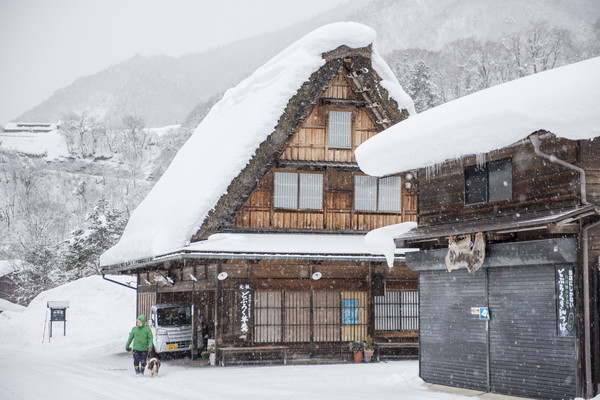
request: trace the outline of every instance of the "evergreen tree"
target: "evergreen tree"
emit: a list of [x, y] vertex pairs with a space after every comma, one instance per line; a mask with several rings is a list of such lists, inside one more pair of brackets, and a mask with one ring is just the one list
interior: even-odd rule
[[100, 255], [117, 242], [125, 226], [126, 220], [122, 211], [115, 209], [111, 209], [105, 199], [100, 199], [97, 203], [92, 212], [86, 216], [86, 226], [78, 229], [71, 233], [71, 238], [67, 241], [65, 250], [62, 255], [62, 262], [65, 272], [70, 279], [75, 279], [91, 275], [98, 273], [98, 263]]
[[404, 89], [412, 99], [414, 103], [417, 112], [421, 112], [441, 104], [442, 100], [437, 87], [431, 77], [430, 69], [424, 61], [418, 60], [413, 65], [405, 64], [404, 71], [400, 75], [400, 82]]

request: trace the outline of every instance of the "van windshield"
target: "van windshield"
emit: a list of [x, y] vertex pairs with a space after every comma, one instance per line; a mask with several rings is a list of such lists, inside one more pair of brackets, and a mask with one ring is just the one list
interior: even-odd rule
[[157, 322], [159, 326], [172, 326], [187, 325], [191, 325], [191, 306], [180, 306], [178, 307], [161, 308], [157, 310]]

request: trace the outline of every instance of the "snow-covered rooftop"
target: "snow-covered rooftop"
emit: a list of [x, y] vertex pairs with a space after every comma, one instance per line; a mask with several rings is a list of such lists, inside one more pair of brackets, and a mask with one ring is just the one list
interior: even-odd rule
[[[326, 63], [321, 54], [345, 45], [351, 48], [363, 48], [374, 43], [376, 32], [367, 26], [351, 22], [341, 22], [322, 27], [307, 35], [281, 52], [234, 88], [227, 91], [220, 102], [215, 105], [174, 159], [170, 166], [145, 199], [133, 213], [119, 243], [101, 256], [100, 261], [103, 266], [112, 265], [134, 260], [150, 258], [171, 252], [186, 245], [202, 224], [209, 212], [226, 192], [229, 184], [245, 167], [259, 146], [274, 130], [289, 101], [316, 70]], [[381, 84], [400, 105], [414, 115], [414, 107], [412, 101], [403, 90], [390, 69], [373, 47], [371, 58], [373, 67], [382, 79]]]
[[482, 154], [511, 145], [539, 130], [546, 130], [560, 137], [574, 140], [595, 138], [600, 135], [600, 57], [512, 81], [444, 104], [401, 122], [365, 142], [356, 150], [355, 155], [361, 169], [370, 175], [381, 176], [434, 165], [471, 154]]
[[[365, 241], [365, 235], [321, 234], [306, 234], [226, 233], [219, 233], [210, 236], [207, 240], [194, 243], [182, 250], [193, 252], [221, 252], [225, 253], [266, 254], [272, 255], [277, 254], [294, 255], [298, 256], [303, 255], [335, 256], [342, 255], [348, 256], [371, 255], [371, 247], [369, 242]], [[412, 249], [394, 248], [395, 255], [401, 255]]]
[[34, 133], [30, 132], [0, 132], [0, 149], [40, 157], [46, 157], [49, 159], [59, 159], [62, 157], [68, 157], [69, 153], [65, 138], [58, 131], [54, 130], [55, 131]]

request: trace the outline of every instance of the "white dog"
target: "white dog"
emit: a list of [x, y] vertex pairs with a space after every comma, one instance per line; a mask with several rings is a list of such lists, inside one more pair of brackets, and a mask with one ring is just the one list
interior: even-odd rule
[[150, 358], [148, 362], [147, 367], [149, 369], [151, 377], [155, 377], [158, 373], [161, 365], [161, 361], [157, 358], [153, 357], [154, 358]]

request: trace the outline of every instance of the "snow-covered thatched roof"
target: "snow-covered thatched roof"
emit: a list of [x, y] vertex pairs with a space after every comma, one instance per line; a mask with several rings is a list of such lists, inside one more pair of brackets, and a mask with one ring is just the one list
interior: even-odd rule
[[360, 168], [370, 175], [381, 176], [431, 166], [468, 155], [484, 154], [513, 144], [540, 130], [544, 130], [564, 138], [574, 140], [594, 138], [600, 136], [600, 57], [512, 81], [444, 104], [401, 122], [363, 143], [355, 152]]
[[[235, 189], [230, 186], [251, 165], [258, 170], [252, 173], [257, 176], [266, 163], [266, 158], [255, 167], [251, 162], [275, 130], [284, 124], [284, 111], [291, 107], [302, 111], [308, 107], [303, 98], [296, 100], [297, 106], [290, 101], [300, 90], [307, 81], [327, 63], [323, 55], [344, 46], [350, 49], [360, 49], [369, 51], [371, 65], [379, 77], [378, 83], [397, 104], [398, 108], [414, 115], [414, 107], [412, 101], [403, 90], [390, 69], [372, 45], [376, 35], [374, 29], [350, 21], [324, 26], [307, 35], [281, 52], [234, 88], [227, 91], [221, 101], [215, 105], [174, 159], [170, 166], [145, 199], [133, 213], [119, 242], [100, 257], [100, 264], [105, 266], [154, 257], [178, 250], [187, 245], [202, 226], [211, 212], [227, 193]], [[203, 232], [203, 237], [215, 232], [213, 228]], [[290, 135], [294, 126], [290, 126], [285, 135]], [[256, 176], [251, 176], [243, 179], [255, 181]]]

